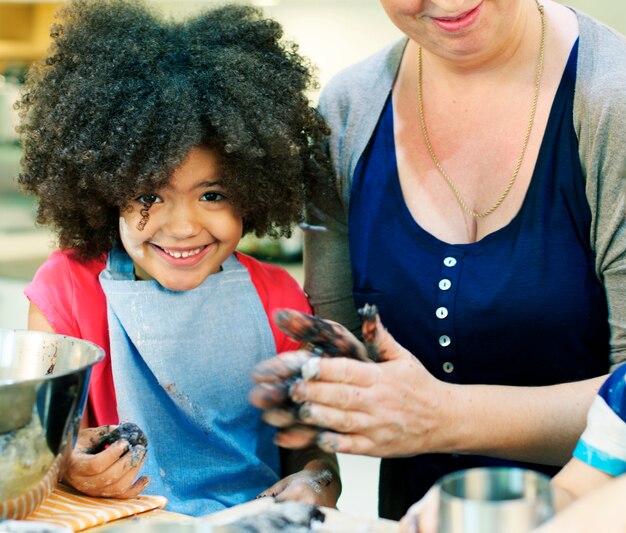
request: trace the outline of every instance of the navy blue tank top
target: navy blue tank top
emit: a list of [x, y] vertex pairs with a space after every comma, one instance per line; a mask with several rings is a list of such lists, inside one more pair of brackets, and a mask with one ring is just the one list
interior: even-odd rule
[[[382, 320], [396, 340], [413, 353], [435, 377], [452, 383], [539, 386], [579, 380], [605, 374], [609, 367], [609, 334], [606, 295], [594, 271], [594, 255], [589, 242], [591, 215], [586, 197], [573, 122], [573, 102], [577, 52], [575, 43], [555, 97], [530, 185], [519, 212], [508, 225], [471, 244], [447, 244], [426, 231], [415, 222], [404, 201], [397, 173], [391, 95], [385, 105], [375, 131], [356, 168], [352, 187], [349, 215], [349, 233], [354, 296], [357, 305], [377, 304]], [[397, 519], [442, 475], [462, 468], [492, 464], [522, 464], [478, 456], [436, 454], [383, 461], [381, 467], [380, 516]], [[553, 474], [556, 468], [523, 464]]]

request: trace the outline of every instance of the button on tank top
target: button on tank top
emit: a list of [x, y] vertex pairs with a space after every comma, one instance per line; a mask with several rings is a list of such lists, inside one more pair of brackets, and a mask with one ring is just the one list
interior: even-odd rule
[[[473, 244], [451, 244], [441, 241], [418, 225], [403, 200], [396, 163], [391, 95], [387, 101], [375, 131], [355, 170], [350, 202], [349, 221], [350, 250], [356, 305], [377, 304], [383, 323], [397, 340], [413, 353], [435, 377], [453, 383], [538, 386], [585, 379], [608, 372], [609, 336], [606, 294], [594, 271], [594, 256], [589, 239], [591, 213], [586, 199], [572, 115], [577, 53], [575, 43], [555, 97], [531, 182], [520, 210], [510, 223]], [[452, 470], [487, 464], [503, 464], [498, 460], [473, 456], [453, 456], [440, 454], [382, 461], [380, 509], [383, 517], [397, 518], [442, 475]], [[530, 465], [553, 474], [549, 468]]]

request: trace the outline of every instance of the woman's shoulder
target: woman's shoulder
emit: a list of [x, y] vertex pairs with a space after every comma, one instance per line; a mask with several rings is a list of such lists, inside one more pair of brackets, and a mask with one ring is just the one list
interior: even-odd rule
[[[611, 188], [619, 192], [622, 186], [620, 177], [623, 171], [623, 144], [626, 140], [626, 90], [626, 37], [582, 12], [577, 12], [579, 27], [579, 41], [576, 83], [574, 98], [574, 122], [580, 145], [581, 159], [592, 179], [597, 172], [592, 170], [604, 165], [604, 171], [597, 174], [597, 180], [611, 181]], [[590, 203], [594, 202], [596, 179], [588, 180], [590, 191]], [[613, 164], [607, 163], [608, 158], [612, 158]]]
[[328, 149], [334, 166], [342, 196], [346, 203], [349, 193], [352, 172], [360, 154], [369, 140], [390, 92], [408, 39], [402, 38], [360, 62], [348, 67], [334, 76], [325, 86], [317, 107], [331, 129]]
[[390, 89], [396, 74], [405, 47], [408, 41], [406, 38], [401, 38], [359, 62], [345, 68], [333, 76], [325, 86], [320, 96], [319, 106], [322, 113], [329, 112], [331, 108], [348, 106], [353, 101], [360, 102], [371, 98], [373, 92], [382, 91], [387, 94]]
[[[626, 36], [615, 29], [580, 11], [574, 10], [576, 14], [579, 26], [579, 31], [582, 39], [588, 42], [595, 42], [609, 47], [609, 51], [613, 50], [616, 51], [623, 50], [626, 45]], [[623, 56], [615, 59], [624, 59]]]
[[578, 96], [587, 97], [591, 104], [595, 101], [601, 104], [616, 102], [626, 105], [626, 98], [624, 94], [624, 88], [626, 80], [626, 37], [610, 27], [581, 12], [576, 11], [579, 27], [579, 50], [577, 74], [577, 92], [583, 92]]

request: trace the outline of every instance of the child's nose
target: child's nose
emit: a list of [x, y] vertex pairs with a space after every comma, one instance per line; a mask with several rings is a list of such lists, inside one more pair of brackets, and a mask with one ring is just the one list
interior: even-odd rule
[[177, 205], [173, 205], [169, 211], [167, 223], [165, 228], [170, 235], [176, 238], [181, 239], [195, 235], [199, 232], [201, 227], [199, 219], [194, 212], [194, 210], [185, 204], [179, 204]]

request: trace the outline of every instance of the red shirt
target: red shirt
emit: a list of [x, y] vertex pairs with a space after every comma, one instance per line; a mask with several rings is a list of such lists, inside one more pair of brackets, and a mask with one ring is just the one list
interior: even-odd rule
[[[88, 426], [95, 426], [119, 423], [111, 367], [106, 298], [97, 278], [106, 265], [106, 258], [85, 261], [79, 260], [71, 250], [54, 251], [40, 268], [24, 292], [30, 301], [37, 305], [56, 333], [83, 339], [101, 346], [105, 352], [105, 358], [93, 367], [90, 382], [87, 410]], [[311, 309], [303, 291], [295, 280], [282, 268], [259, 261], [249, 256], [236, 252], [237, 258], [247, 269], [265, 310], [274, 337], [277, 353], [298, 349], [299, 343], [278, 329], [271, 317], [276, 309], [288, 308], [310, 313]]]

